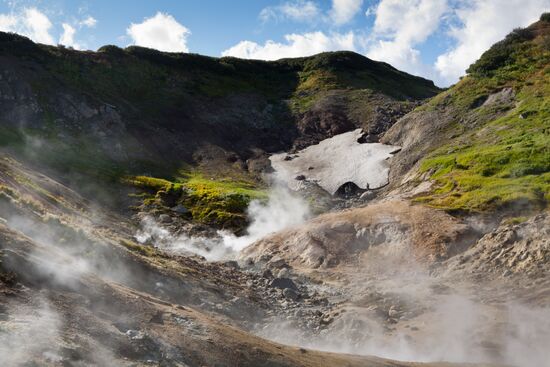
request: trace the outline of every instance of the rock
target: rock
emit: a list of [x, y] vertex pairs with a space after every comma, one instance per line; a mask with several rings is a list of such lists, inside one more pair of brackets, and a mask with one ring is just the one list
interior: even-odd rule
[[126, 334], [131, 340], [140, 340], [144, 338], [145, 336], [143, 332], [141, 331], [135, 330], [131, 330], [131, 329], [127, 331]]
[[277, 259], [272, 259], [269, 264], [271, 266], [269, 267], [277, 268], [281, 268], [287, 265], [284, 259], [280, 258], [275, 258]]
[[302, 181], [306, 179], [305, 175], [299, 175], [295, 177], [295, 180]]
[[388, 311], [388, 316], [391, 318], [395, 318], [399, 315], [399, 311], [393, 306], [392, 305]]
[[273, 278], [273, 274], [270, 269], [266, 269], [262, 274], [262, 277], [268, 279]]
[[283, 268], [277, 273], [277, 277], [280, 278], [288, 278], [290, 273], [288, 269], [289, 268]]
[[320, 323], [320, 324], [324, 325], [328, 325], [332, 323], [334, 320], [334, 318], [330, 315], [325, 315], [321, 318]]
[[290, 299], [288, 300], [296, 301], [300, 298], [300, 294], [292, 289], [288, 288], [287, 288], [283, 290], [283, 294], [285, 298]]
[[237, 269], [238, 270], [240, 268], [238, 262], [234, 260], [230, 260], [230, 261], [223, 262], [225, 266], [233, 269]]
[[374, 198], [375, 194], [374, 191], [372, 191], [368, 190], [361, 194], [360, 198], [365, 200], [369, 200], [373, 198]]
[[298, 290], [297, 286], [296, 285], [291, 279], [287, 278], [276, 278], [271, 281], [269, 285], [273, 288], [284, 289], [289, 289]]
[[170, 223], [172, 222], [172, 218], [167, 214], [161, 214], [159, 217], [160, 222], [163, 223]]
[[178, 204], [178, 205], [171, 208], [170, 210], [179, 214], [185, 214], [189, 213], [189, 210], [187, 208], [180, 204]]

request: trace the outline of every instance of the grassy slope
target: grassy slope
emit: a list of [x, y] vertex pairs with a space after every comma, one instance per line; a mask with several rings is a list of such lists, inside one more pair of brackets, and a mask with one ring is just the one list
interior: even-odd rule
[[[428, 172], [438, 187], [428, 195], [417, 199], [433, 206], [452, 210], [481, 211], [510, 207], [545, 207], [550, 199], [550, 23], [542, 21], [522, 31], [517, 30], [489, 50], [468, 70], [470, 74], [449, 90], [435, 97], [424, 109], [432, 109], [451, 104], [455, 108], [465, 112], [479, 100], [506, 87], [512, 87], [516, 94], [516, 106], [499, 117], [480, 124], [470, 131], [466, 130], [460, 136], [436, 150], [421, 163], [421, 171]], [[494, 114], [490, 107], [477, 107], [476, 115], [481, 120]], [[463, 128], [458, 123], [452, 127], [460, 132]]]

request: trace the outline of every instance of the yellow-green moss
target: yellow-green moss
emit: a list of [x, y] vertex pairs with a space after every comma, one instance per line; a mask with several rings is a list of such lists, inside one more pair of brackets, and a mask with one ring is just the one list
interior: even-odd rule
[[120, 239], [119, 243], [131, 251], [133, 251], [141, 254], [145, 256], [153, 256], [155, 253], [155, 249], [151, 247], [142, 245], [129, 240], [124, 239]]
[[185, 172], [173, 182], [163, 179], [141, 176], [126, 178], [125, 183], [157, 192], [154, 197], [144, 197], [144, 203], [149, 204], [162, 201], [162, 197], [167, 194], [174, 198], [176, 202], [186, 207], [190, 212], [193, 219], [200, 222], [214, 224], [224, 227], [239, 227], [244, 225], [246, 221], [246, 210], [250, 202], [255, 199], [262, 200], [268, 197], [263, 190], [258, 189], [254, 183], [228, 178], [215, 179], [206, 177], [196, 172]]

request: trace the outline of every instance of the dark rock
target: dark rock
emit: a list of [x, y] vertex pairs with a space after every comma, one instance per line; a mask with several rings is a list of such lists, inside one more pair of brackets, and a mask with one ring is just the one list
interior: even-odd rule
[[180, 204], [179, 205], [172, 207], [170, 210], [179, 214], [185, 214], [189, 213], [189, 210], [184, 206]]
[[300, 294], [294, 290], [289, 288], [285, 288], [283, 291], [283, 294], [285, 298], [291, 300], [296, 301], [300, 298]]
[[231, 261], [227, 261], [223, 264], [227, 267], [235, 269], [239, 269], [240, 268], [238, 262], [234, 260], [229, 260]]
[[370, 143], [374, 143], [379, 142], [379, 138], [377, 135], [369, 134], [364, 134], [356, 141], [361, 144]]
[[[284, 259], [278, 258], [274, 259], [272, 259], [269, 264], [271, 266], [269, 267], [277, 268], [281, 268], [287, 266], [287, 265]], [[266, 255], [262, 255], [262, 257], [264, 256]]]
[[167, 214], [161, 214], [159, 217], [160, 222], [163, 223], [170, 223], [172, 222], [172, 218]]
[[273, 278], [273, 274], [270, 269], [266, 269], [262, 274], [262, 277], [265, 278]]
[[291, 279], [287, 278], [276, 278], [271, 281], [269, 285], [274, 288], [298, 290], [297, 286], [296, 285]]
[[295, 177], [295, 180], [302, 181], [306, 179], [305, 175], [299, 175]]
[[158, 324], [164, 324], [163, 315], [164, 314], [160, 311], [159, 311], [151, 318], [150, 322]]

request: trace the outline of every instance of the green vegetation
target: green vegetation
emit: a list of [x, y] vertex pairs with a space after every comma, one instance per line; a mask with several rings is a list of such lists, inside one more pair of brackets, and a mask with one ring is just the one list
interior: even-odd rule
[[125, 179], [126, 183], [150, 191], [150, 195], [145, 197], [143, 201], [146, 205], [172, 206], [180, 204], [187, 208], [192, 218], [197, 221], [217, 225], [221, 227], [236, 228], [242, 227], [246, 222], [246, 210], [251, 200], [266, 200], [266, 193], [258, 188], [252, 183], [228, 178], [218, 179], [205, 178], [201, 173], [187, 172], [173, 182], [168, 180], [143, 176], [130, 177]]
[[149, 257], [154, 256], [156, 252], [155, 249], [149, 246], [142, 245], [132, 241], [126, 239], [122, 239], [118, 241], [120, 242], [119, 243], [126, 248], [131, 251], [133, 251], [145, 256]]
[[297, 63], [301, 64], [301, 69], [298, 73], [298, 83], [290, 101], [291, 111], [299, 113], [304, 113], [327, 91], [336, 89], [345, 90], [345, 94], [364, 91], [381, 93], [401, 101], [407, 101], [412, 97], [416, 99], [424, 99], [432, 96], [440, 90], [427, 80], [404, 73], [387, 64], [373, 61], [353, 52], [327, 52], [307, 58], [280, 60], [282, 62]]
[[[535, 38], [537, 25], [526, 30], [516, 30], [502, 42], [497, 44], [483, 55], [479, 61], [468, 69], [471, 74], [452, 88], [433, 99], [430, 103], [431, 109], [443, 105], [452, 106], [463, 115], [469, 114], [475, 128], [468, 131], [457, 123], [452, 127], [464, 131], [461, 136], [437, 149], [421, 163], [421, 172], [428, 172], [437, 185], [429, 195], [416, 199], [442, 209], [462, 211], [483, 211], [507, 208], [531, 209], [545, 207], [550, 199], [550, 63], [550, 52], [541, 47]], [[493, 107], [480, 106], [475, 100], [484, 100], [488, 94], [501, 90], [506, 87], [512, 88], [516, 93], [516, 107], [508, 111], [495, 111]]]

